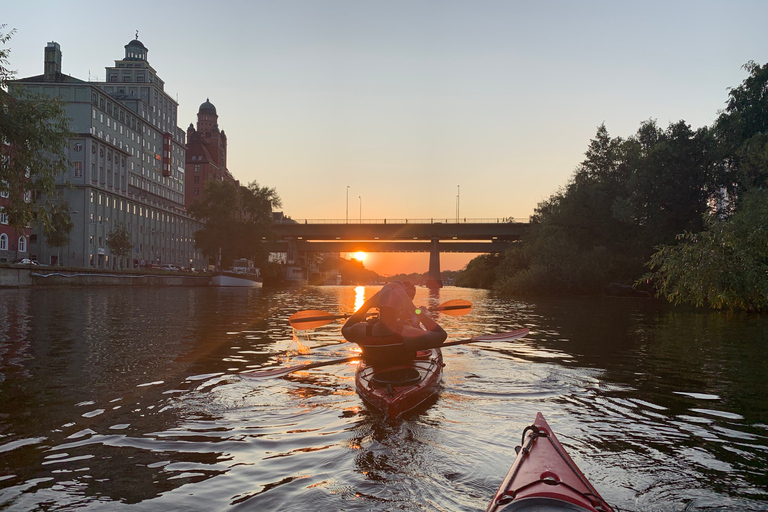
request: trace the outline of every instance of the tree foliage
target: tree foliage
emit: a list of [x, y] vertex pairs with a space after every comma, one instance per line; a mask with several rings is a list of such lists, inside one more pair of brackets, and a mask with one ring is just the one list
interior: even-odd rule
[[49, 217], [43, 226], [46, 241], [47, 245], [59, 248], [66, 246], [70, 241], [70, 234], [74, 226], [70, 214], [70, 206], [67, 201], [62, 203], [54, 204], [51, 208]]
[[[712, 126], [694, 130], [682, 120], [663, 129], [653, 120], [642, 122], [636, 133], [625, 139], [610, 137], [605, 127], [601, 125], [569, 183], [537, 206], [523, 241], [507, 251], [497, 270], [494, 288], [509, 293], [593, 293], [630, 282], [655, 284], [657, 293], [675, 303], [686, 303], [721, 308], [765, 311], [768, 307], [768, 125], [768, 67], [749, 61], [744, 67], [750, 76], [729, 91], [726, 107]], [[645, 261], [652, 270], [639, 280], [644, 270]]]
[[124, 223], [118, 221], [107, 235], [106, 244], [114, 256], [123, 257], [129, 255], [133, 246], [131, 239], [131, 234], [126, 227]]
[[337, 270], [340, 272], [342, 284], [365, 284], [378, 282], [382, 280], [381, 276], [375, 272], [365, 268], [363, 262], [353, 259], [349, 259], [327, 255], [323, 260], [320, 266], [320, 271]]
[[225, 267], [230, 266], [235, 258], [248, 258], [261, 265], [267, 262], [268, 253], [265, 242], [271, 240], [272, 210], [281, 206], [281, 201], [274, 188], [261, 187], [255, 182], [250, 183], [247, 187], [225, 182], [210, 181], [206, 184], [203, 195], [189, 209], [190, 214], [202, 223], [203, 227], [195, 233], [195, 247], [200, 249], [207, 258], [217, 260], [221, 250], [221, 264]]
[[726, 192], [714, 213], [704, 217], [705, 228], [701, 231], [686, 231], [679, 236], [676, 244], [662, 245], [649, 261], [650, 272], [644, 278], [652, 281], [656, 286], [658, 295], [674, 303], [685, 303], [721, 309], [765, 311], [768, 307], [768, 175], [768, 65], [761, 66], [751, 61], [743, 67], [750, 74], [740, 85], [730, 90], [726, 108], [719, 116], [712, 131], [718, 144], [716, 153], [719, 159], [715, 168], [719, 186]]
[[502, 256], [493, 254], [486, 254], [475, 258], [469, 262], [465, 268], [456, 276], [454, 283], [456, 286], [473, 288], [481, 288], [490, 289], [496, 281], [496, 275], [497, 269], [502, 260]]
[[707, 130], [694, 131], [682, 121], [661, 130], [653, 119], [642, 123], [636, 133], [626, 139], [610, 137], [604, 125], [599, 126], [585, 153], [585, 157], [566, 186], [538, 205], [531, 219], [531, 225], [521, 244], [508, 250], [498, 270], [494, 288], [508, 293], [562, 294], [597, 294], [611, 283], [632, 283], [643, 271], [643, 264], [652, 253], [655, 245], [672, 242], [676, 234], [686, 230], [698, 230], [715, 186], [710, 178], [712, 166], [709, 150], [713, 142]]
[[712, 214], [705, 218], [707, 229], [697, 233], [687, 232], [678, 236], [679, 244], [660, 247], [649, 262], [650, 272], [641, 279], [653, 281], [657, 290], [657, 294], [676, 304], [687, 303], [697, 306], [706, 305], [715, 309], [762, 311], [768, 310], [768, 190], [754, 190], [746, 193], [739, 210], [730, 218], [722, 221]]
[[[54, 191], [56, 177], [66, 171], [68, 164], [65, 154], [66, 143], [70, 136], [69, 123], [62, 103], [54, 99], [26, 93], [21, 84], [16, 84], [11, 95], [8, 90], [9, 82], [16, 74], [8, 68], [10, 49], [0, 47], [0, 137], [0, 190], [8, 196], [3, 207], [8, 216], [9, 225], [20, 233], [37, 219], [47, 225], [54, 207], [53, 203], [37, 201]], [[1, 32], [6, 25], [0, 25], [0, 42], [4, 45], [10, 40], [15, 30], [5, 33]]]

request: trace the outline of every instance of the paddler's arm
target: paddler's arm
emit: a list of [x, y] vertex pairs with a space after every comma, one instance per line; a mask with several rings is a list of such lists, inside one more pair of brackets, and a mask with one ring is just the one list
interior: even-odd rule
[[368, 311], [372, 308], [377, 306], [378, 302], [379, 291], [372, 296], [354, 313], [349, 317], [343, 326], [341, 331], [344, 338], [355, 343], [365, 335], [365, 324]]
[[437, 348], [447, 339], [447, 334], [441, 326], [428, 316], [426, 308], [413, 308], [418, 320], [425, 329], [408, 326], [403, 327], [402, 335], [405, 343], [416, 349]]

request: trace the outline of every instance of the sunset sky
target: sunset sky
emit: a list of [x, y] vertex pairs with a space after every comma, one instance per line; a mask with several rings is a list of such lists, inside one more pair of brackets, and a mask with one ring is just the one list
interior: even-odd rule
[[[228, 136], [228, 168], [238, 180], [277, 188], [286, 214], [296, 219], [399, 219], [456, 218], [478, 219], [527, 218], [538, 203], [566, 184], [599, 125], [604, 122], [611, 136], [630, 136], [644, 119], [656, 119], [661, 126], [683, 119], [694, 128], [712, 124], [727, 98], [727, 90], [747, 77], [741, 66], [751, 59], [762, 64], [768, 60], [768, 2], [760, 1], [470, 1], [327, 1], [323, 0], [105, 3], [45, 1], [4, 3], [0, 23], [18, 30], [9, 43], [11, 67], [22, 77], [43, 73], [43, 49], [50, 40], [61, 44], [64, 73], [83, 79], [105, 80], [105, 68], [124, 56], [124, 47], [138, 31], [152, 65], [166, 84], [166, 91], [179, 101], [179, 125], [185, 130], [207, 97], [217, 108], [220, 126]], [[366, 267], [384, 273], [427, 270], [428, 255], [385, 255], [367, 258]], [[468, 258], [445, 257], [442, 269], [462, 268]]]

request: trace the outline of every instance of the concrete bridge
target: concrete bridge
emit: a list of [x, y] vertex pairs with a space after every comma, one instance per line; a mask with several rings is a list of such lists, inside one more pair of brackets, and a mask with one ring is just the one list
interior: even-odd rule
[[298, 252], [430, 252], [428, 278], [428, 287], [441, 287], [439, 252], [494, 253], [502, 252], [521, 237], [529, 224], [521, 219], [504, 218], [486, 219], [434, 219], [409, 219], [343, 220], [306, 220], [277, 222], [272, 227], [281, 240], [279, 244], [289, 255], [289, 260], [298, 261]]

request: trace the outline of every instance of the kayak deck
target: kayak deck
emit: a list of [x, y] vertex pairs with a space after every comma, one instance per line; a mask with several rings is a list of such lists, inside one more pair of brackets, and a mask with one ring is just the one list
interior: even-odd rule
[[382, 368], [374, 368], [363, 362], [358, 366], [355, 377], [356, 388], [363, 400], [374, 408], [384, 413], [392, 420], [396, 419], [426, 402], [437, 394], [440, 388], [443, 361], [440, 349], [419, 350], [415, 360], [408, 363]]
[[557, 439], [541, 413], [537, 413], [535, 423], [523, 431], [523, 446], [517, 448], [518, 453], [512, 466], [486, 512], [505, 512], [534, 511], [545, 512], [568, 511], [593, 512], [612, 512], [611, 508], [603, 499], [578, 468]]

